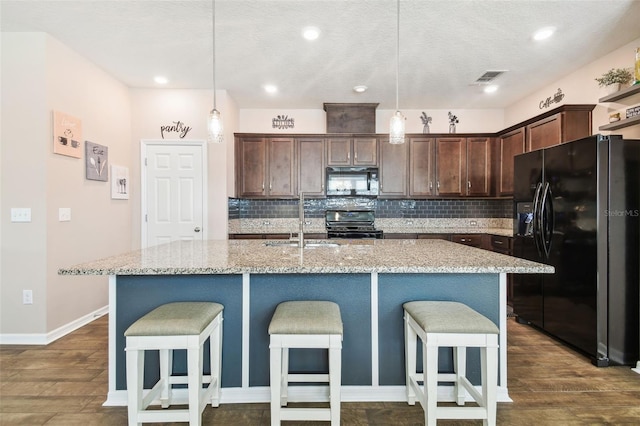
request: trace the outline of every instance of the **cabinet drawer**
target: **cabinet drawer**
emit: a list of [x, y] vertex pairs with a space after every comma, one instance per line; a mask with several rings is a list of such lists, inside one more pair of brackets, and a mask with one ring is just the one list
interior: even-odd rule
[[417, 235], [418, 240], [419, 239], [440, 239], [449, 241], [451, 240], [450, 235], [446, 234], [426, 233], [422, 233]]
[[417, 238], [417, 234], [415, 233], [387, 233], [383, 234], [383, 239], [415, 239]]
[[465, 235], [461, 234], [452, 235], [451, 241], [454, 242], [471, 246], [476, 247], [480, 247], [482, 244], [482, 234], [467, 234]]
[[511, 243], [512, 239], [510, 237], [502, 236], [491, 235], [491, 250], [502, 253], [507, 254], [511, 254]]

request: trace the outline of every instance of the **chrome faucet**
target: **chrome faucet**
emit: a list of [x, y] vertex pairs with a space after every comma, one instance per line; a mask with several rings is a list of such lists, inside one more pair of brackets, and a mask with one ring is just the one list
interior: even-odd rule
[[298, 247], [303, 248], [304, 246], [304, 224], [305, 220], [304, 209], [304, 196], [303, 192], [299, 192], [299, 222], [298, 243]]

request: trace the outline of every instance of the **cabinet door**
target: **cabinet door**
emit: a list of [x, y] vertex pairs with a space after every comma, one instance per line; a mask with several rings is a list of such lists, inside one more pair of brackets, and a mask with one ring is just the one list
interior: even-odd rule
[[378, 164], [377, 151], [377, 138], [353, 138], [353, 166], [375, 166]]
[[324, 196], [325, 192], [324, 188], [325, 180], [325, 140], [321, 138], [302, 138], [298, 140], [298, 182], [299, 192], [304, 193], [305, 196]]
[[351, 165], [351, 138], [330, 138], [327, 143], [327, 164], [330, 166], [347, 166]]
[[491, 175], [490, 171], [491, 143], [491, 138], [467, 138], [467, 195], [472, 196], [488, 196], [490, 192], [490, 181]]
[[295, 144], [293, 138], [271, 138], [269, 141], [269, 156], [268, 160], [269, 170], [269, 189], [268, 194], [272, 197], [292, 197], [297, 195], [297, 188], [295, 176], [296, 165], [295, 154]]
[[381, 139], [380, 152], [380, 184], [379, 195], [382, 197], [403, 197], [407, 195], [407, 144], [392, 144], [388, 143], [388, 139]]
[[435, 195], [434, 184], [434, 168], [435, 138], [417, 137], [409, 139], [409, 196], [414, 197], [423, 197]]
[[557, 114], [552, 116], [531, 124], [526, 127], [527, 135], [527, 152], [560, 144], [562, 141], [562, 114]]
[[438, 195], [443, 196], [463, 196], [466, 192], [466, 138], [438, 138], [436, 141], [436, 187]]
[[257, 137], [255, 138], [245, 138], [237, 140], [237, 172], [236, 190], [239, 197], [261, 197], [266, 196], [265, 180], [267, 169], [267, 162], [266, 139]]
[[497, 192], [499, 196], [513, 195], [514, 163], [514, 156], [523, 153], [525, 149], [525, 132], [524, 128], [520, 128], [504, 135], [499, 138], [498, 149], [498, 188]]
[[480, 248], [482, 245], [483, 234], [455, 234], [451, 236], [451, 241], [453, 242]]

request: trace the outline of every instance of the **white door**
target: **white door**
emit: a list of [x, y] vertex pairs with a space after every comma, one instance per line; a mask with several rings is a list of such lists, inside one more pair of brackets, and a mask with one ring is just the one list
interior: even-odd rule
[[142, 189], [142, 248], [178, 240], [202, 240], [206, 238], [204, 226], [206, 222], [206, 163], [206, 144], [202, 142], [188, 143], [181, 141], [175, 143], [149, 142], [142, 142], [142, 166], [143, 170]]

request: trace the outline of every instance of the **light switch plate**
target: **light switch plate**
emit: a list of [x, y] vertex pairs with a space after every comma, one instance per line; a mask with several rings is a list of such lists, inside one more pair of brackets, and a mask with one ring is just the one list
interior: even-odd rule
[[59, 221], [62, 222], [70, 221], [71, 219], [71, 209], [69, 208], [59, 208]]
[[31, 208], [11, 208], [11, 222], [31, 222]]

